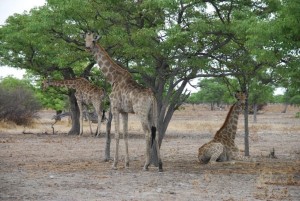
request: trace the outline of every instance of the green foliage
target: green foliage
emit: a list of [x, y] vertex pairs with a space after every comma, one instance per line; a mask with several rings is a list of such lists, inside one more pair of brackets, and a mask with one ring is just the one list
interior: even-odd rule
[[203, 103], [208, 103], [220, 105], [222, 103], [232, 103], [233, 99], [232, 94], [230, 94], [226, 85], [221, 78], [213, 78], [211, 79], [202, 79], [199, 83], [200, 91], [196, 93], [194, 93], [188, 98], [187, 102], [190, 103], [196, 103], [194, 104]]
[[284, 95], [275, 95], [273, 98], [272, 104], [273, 103], [285, 103], [285, 99]]
[[273, 99], [274, 87], [270, 85], [264, 84], [256, 80], [253, 80], [251, 83], [249, 90], [248, 101], [249, 99], [249, 104], [264, 104], [268, 103], [273, 102]]
[[294, 96], [290, 99], [290, 103], [293, 105], [295, 105], [300, 106], [300, 95], [296, 95]]
[[21, 86], [24, 88], [26, 88], [30, 90], [31, 89], [33, 89], [33, 86], [31, 85], [29, 80], [23, 79], [22, 80], [14, 78], [15, 77], [9, 76], [8, 77], [2, 78], [0, 78], [1, 85], [3, 88], [4, 89], [10, 90], [11, 89], [17, 88]]

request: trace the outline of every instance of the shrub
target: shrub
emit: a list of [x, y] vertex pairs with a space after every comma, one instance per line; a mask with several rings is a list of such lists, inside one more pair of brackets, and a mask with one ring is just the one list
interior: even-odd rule
[[32, 121], [33, 119], [37, 117], [37, 113], [40, 108], [41, 110], [41, 106], [40, 104], [35, 97], [33, 91], [27, 87], [23, 86], [14, 87], [10, 88], [0, 85], [0, 120], [5, 121], [10, 121], [15, 123], [18, 125], [29, 125]]

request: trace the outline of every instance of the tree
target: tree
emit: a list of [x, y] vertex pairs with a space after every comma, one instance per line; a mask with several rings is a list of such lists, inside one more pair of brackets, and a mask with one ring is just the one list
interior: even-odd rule
[[[8, 20], [8, 25], [4, 27], [2, 33], [5, 37], [6, 44], [4, 48], [5, 64], [30, 69], [42, 75], [61, 76], [65, 78], [72, 77], [85, 71], [82, 64], [90, 63], [93, 59], [87, 59], [87, 54], [83, 51], [83, 42], [79, 37], [80, 31], [94, 30], [102, 35], [101, 43], [114, 58], [134, 74], [137, 80], [151, 88], [155, 93], [158, 101], [159, 115], [159, 124], [158, 128], [162, 134], [160, 141], [161, 142], [170, 120], [174, 112], [189, 95], [184, 89], [190, 79], [201, 76], [199, 69], [207, 68], [207, 55], [226, 44], [230, 39], [219, 18], [212, 18], [198, 11], [205, 9], [206, 4], [201, 1], [197, 2], [190, 1], [186, 3], [170, 1], [140, 1], [136, 2], [124, 1], [74, 1], [70, 4], [63, 1], [49, 0], [46, 6], [32, 11], [28, 14], [15, 16]], [[11, 51], [12, 45], [17, 42], [25, 48], [14, 51], [14, 58], [7, 54]], [[18, 58], [21, 52], [25, 59]]]
[[255, 78], [251, 83], [249, 87], [251, 92], [248, 97], [249, 101], [249, 105], [251, 106], [249, 113], [253, 113], [253, 120], [256, 124], [257, 120], [257, 113], [259, 109], [259, 105], [264, 105], [268, 103], [272, 102], [274, 90], [274, 87], [270, 85], [264, 84], [263, 85], [261, 81], [257, 81]]

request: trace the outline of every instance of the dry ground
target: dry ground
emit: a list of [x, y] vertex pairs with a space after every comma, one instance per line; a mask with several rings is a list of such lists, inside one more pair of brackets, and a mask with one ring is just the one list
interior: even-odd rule
[[[157, 168], [153, 167], [147, 172], [142, 171], [144, 160], [144, 140], [138, 121], [134, 115], [129, 117], [129, 129], [130, 133], [129, 150], [131, 163], [129, 169], [125, 169], [123, 161], [119, 162], [119, 170], [111, 170], [112, 161], [103, 163], [105, 139], [103, 134], [100, 138], [91, 138], [87, 122], [84, 128], [86, 132], [83, 137], [67, 136], [66, 133], [70, 128], [66, 119], [54, 125], [54, 135], [51, 127], [53, 111], [44, 111], [40, 113], [41, 118], [31, 128], [24, 128], [5, 123], [0, 123], [0, 200], [79, 200], [213, 200], [300, 200], [300, 120], [293, 117], [299, 108], [289, 108], [286, 114], [281, 114], [282, 106], [272, 105], [267, 107], [258, 117], [258, 123], [253, 123], [250, 115], [250, 154], [257, 162], [219, 163], [213, 166], [200, 165], [197, 160], [197, 149], [203, 144], [211, 139], [214, 134], [221, 126], [228, 112], [228, 108], [224, 111], [209, 111], [208, 107], [187, 105], [174, 114], [161, 148], [161, 152], [164, 165], [164, 173], [158, 173]], [[243, 150], [243, 119], [240, 115], [238, 134], [236, 141], [240, 149]], [[124, 156], [124, 145], [121, 140], [120, 156], [122, 160]], [[272, 159], [268, 157], [273, 148], [278, 159]], [[114, 142], [112, 139], [111, 150], [111, 155], [114, 155]], [[100, 129], [104, 132], [104, 126]]]

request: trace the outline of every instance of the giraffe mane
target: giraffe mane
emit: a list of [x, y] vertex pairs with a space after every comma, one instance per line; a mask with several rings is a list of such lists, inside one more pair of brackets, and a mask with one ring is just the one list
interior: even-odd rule
[[100, 45], [96, 43], [95, 42], [95, 47], [93, 48], [97, 49], [97, 46], [105, 55], [105, 56], [109, 61], [110, 62], [117, 68], [117, 72], [121, 74], [123, 74], [129, 76], [131, 78], [132, 78], [131, 74], [128, 72], [129, 71], [123, 68], [119, 65], [113, 60], [111, 58], [105, 49]]

